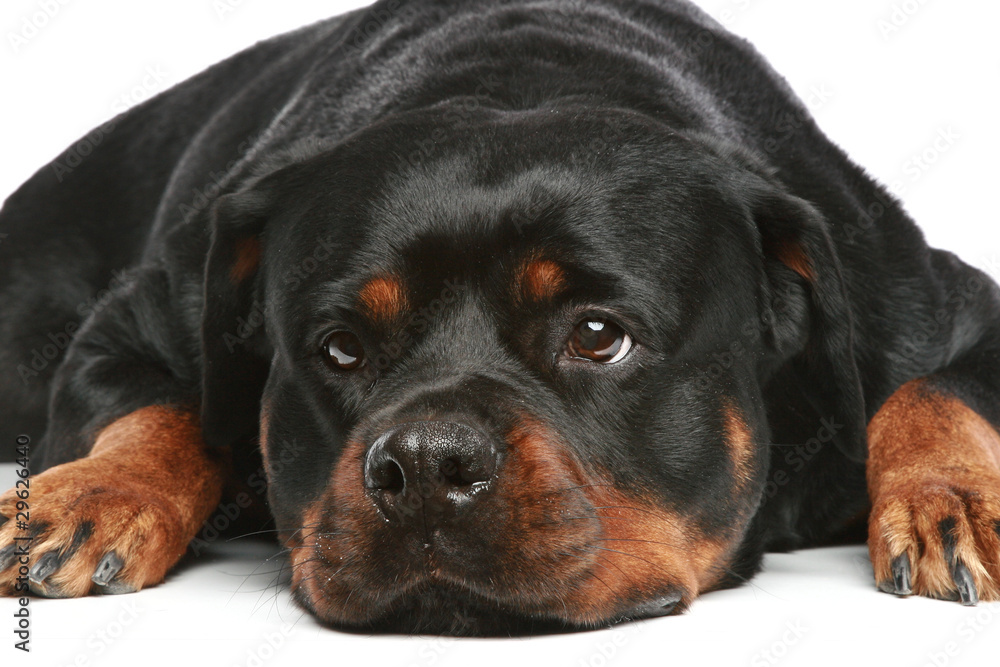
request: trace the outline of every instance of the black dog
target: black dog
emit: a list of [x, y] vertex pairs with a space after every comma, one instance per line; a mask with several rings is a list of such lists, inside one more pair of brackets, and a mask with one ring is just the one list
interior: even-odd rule
[[[879, 589], [975, 602], [1000, 597], [1000, 304], [996, 285], [949, 254], [930, 249], [899, 205], [825, 138], [790, 91], [751, 47], [681, 0], [389, 1], [256, 45], [101, 127], [38, 173], [7, 201], [0, 215], [0, 390], [4, 440], [42, 428], [41, 473], [30, 479], [30, 521], [0, 527], [0, 583], [7, 591], [59, 597], [135, 590], [160, 582], [227, 492], [241, 499], [262, 453], [270, 511], [290, 556], [296, 597], [320, 619], [340, 627], [481, 633], [586, 627], [679, 611], [704, 591], [735, 585], [755, 574], [764, 552], [868, 537]], [[0, 505], [9, 520], [19, 512], [17, 488]]]

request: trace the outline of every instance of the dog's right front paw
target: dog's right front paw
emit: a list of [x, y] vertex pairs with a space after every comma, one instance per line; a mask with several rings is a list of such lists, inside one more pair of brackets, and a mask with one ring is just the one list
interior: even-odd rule
[[[958, 600], [969, 606], [981, 600], [993, 601], [1000, 598], [1000, 475], [972, 474], [962, 471], [952, 471], [923, 483], [915, 473], [915, 481], [882, 487], [870, 516], [869, 549], [878, 587], [882, 591], [899, 595], [915, 594], [939, 599]], [[906, 480], [904, 469], [898, 475]]]
[[169, 569], [184, 553], [189, 539], [177, 507], [158, 493], [150, 481], [125, 478], [109, 460], [87, 458], [58, 466], [28, 480], [28, 488], [12, 489], [0, 497], [0, 595], [22, 595], [28, 592], [45, 597], [75, 597], [95, 593], [128, 593], [159, 583]]

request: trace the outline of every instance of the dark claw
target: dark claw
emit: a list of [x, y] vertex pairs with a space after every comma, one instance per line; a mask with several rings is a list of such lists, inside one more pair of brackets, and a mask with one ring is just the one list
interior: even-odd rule
[[893, 590], [891, 592], [897, 595], [909, 595], [912, 593], [911, 580], [911, 567], [908, 555], [905, 551], [891, 562], [891, 568], [893, 579]]
[[13, 565], [16, 559], [15, 551], [17, 546], [12, 544], [0, 550], [0, 571], [4, 570]]
[[974, 606], [979, 602], [977, 590], [972, 575], [963, 562], [957, 560], [953, 572], [953, 579], [957, 587], [961, 604], [967, 606]]
[[97, 566], [91, 579], [96, 584], [103, 587], [107, 587], [124, 565], [124, 561], [119, 557], [115, 551], [111, 551], [103, 557]]
[[61, 565], [61, 559], [58, 551], [51, 551], [42, 555], [29, 571], [28, 576], [30, 583], [40, 584], [44, 583], [45, 579], [58, 570]]
[[98, 589], [102, 594], [111, 595], [129, 594], [137, 591], [138, 590], [131, 585], [117, 580], [113, 580], [106, 585], [101, 585]]

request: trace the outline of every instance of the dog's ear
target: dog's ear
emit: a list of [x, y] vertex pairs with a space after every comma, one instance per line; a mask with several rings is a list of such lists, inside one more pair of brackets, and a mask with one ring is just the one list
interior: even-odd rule
[[832, 439], [842, 453], [852, 461], [862, 462], [867, 455], [865, 402], [853, 345], [854, 331], [841, 263], [824, 218], [816, 208], [806, 201], [785, 192], [777, 186], [767, 184], [756, 191], [751, 204], [765, 262], [766, 281], [771, 291], [775, 345], [797, 349], [787, 362], [792, 365], [793, 375], [803, 384], [802, 390], [822, 419], [831, 419], [838, 427]]
[[211, 242], [204, 273], [204, 301], [201, 330], [203, 371], [201, 416], [204, 439], [207, 444], [222, 446], [255, 435], [259, 423], [260, 403], [270, 364], [270, 347], [265, 333], [262, 285], [263, 233], [269, 214], [267, 197], [258, 190], [250, 190], [221, 197], [216, 201], [211, 212]]

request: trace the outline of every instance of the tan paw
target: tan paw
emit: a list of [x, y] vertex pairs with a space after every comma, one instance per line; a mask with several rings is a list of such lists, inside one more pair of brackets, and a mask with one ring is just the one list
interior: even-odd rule
[[22, 595], [27, 592], [47, 597], [75, 597], [95, 593], [121, 593], [132, 592], [160, 582], [169, 568], [183, 555], [189, 539], [176, 506], [146, 481], [126, 475], [108, 460], [83, 459], [56, 467], [30, 479], [27, 498], [19, 497], [15, 488], [0, 497], [0, 593]]
[[915, 483], [898, 484], [880, 493], [871, 513], [869, 524], [869, 548], [877, 584], [880, 590], [899, 595], [916, 594], [940, 599], [959, 600], [968, 606], [981, 600], [1000, 600], [1000, 494], [1000, 478], [976, 474], [965, 479], [959, 470], [946, 479], [947, 471], [941, 471], [942, 477]]

